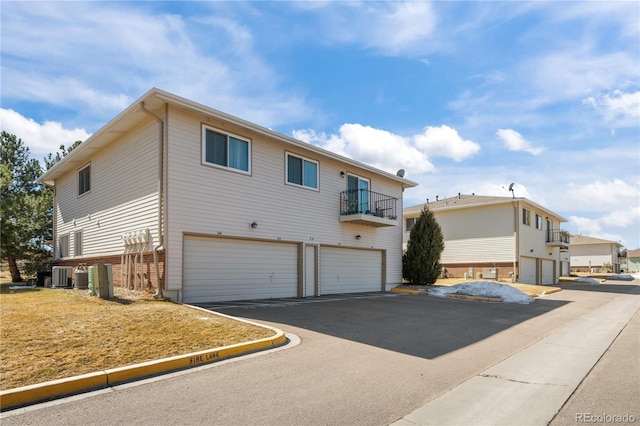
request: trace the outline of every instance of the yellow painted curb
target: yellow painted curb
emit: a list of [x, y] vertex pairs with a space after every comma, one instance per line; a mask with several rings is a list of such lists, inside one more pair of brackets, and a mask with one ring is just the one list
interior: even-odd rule
[[276, 332], [274, 336], [249, 342], [236, 344], [137, 364], [46, 382], [8, 390], [0, 391], [0, 411], [75, 394], [101, 389], [130, 381], [215, 362], [234, 357], [281, 346], [286, 343], [287, 339], [283, 331], [276, 328], [233, 317], [190, 305], [185, 306], [253, 325], [272, 330]]
[[393, 288], [389, 291], [398, 293], [417, 294], [427, 294], [427, 291], [423, 290], [401, 289], [403, 288]]
[[475, 296], [460, 294], [450, 293], [445, 295], [448, 297], [470, 300], [478, 301], [495, 302], [503, 302], [503, 298], [499, 297], [493, 297]]
[[68, 395], [107, 387], [107, 376], [103, 371], [72, 377], [6, 390], [0, 392], [0, 409], [3, 410], [14, 407], [42, 401], [64, 395]]

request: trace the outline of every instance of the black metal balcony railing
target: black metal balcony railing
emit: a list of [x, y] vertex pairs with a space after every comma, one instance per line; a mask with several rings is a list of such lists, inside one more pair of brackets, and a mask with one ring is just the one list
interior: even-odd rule
[[341, 192], [340, 197], [340, 216], [347, 215], [361, 214], [394, 220], [397, 219], [396, 207], [397, 199], [393, 197], [364, 189], [358, 189], [356, 190], [349, 190]]
[[546, 237], [546, 243], [554, 244], [567, 245], [569, 244], [570, 234], [566, 231], [559, 229], [548, 229]]

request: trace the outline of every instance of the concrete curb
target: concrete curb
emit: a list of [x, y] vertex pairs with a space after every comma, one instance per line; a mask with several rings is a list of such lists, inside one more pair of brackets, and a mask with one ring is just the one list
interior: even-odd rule
[[225, 346], [201, 351], [102, 371], [6, 390], [0, 392], [0, 411], [16, 408], [27, 405], [67, 396], [105, 388], [136, 380], [202, 365], [281, 346], [287, 343], [287, 339], [283, 331], [276, 328], [233, 317], [190, 305], [183, 305], [199, 310], [274, 331], [274, 336], [244, 343]]
[[425, 290], [417, 290], [398, 288], [393, 288], [389, 291], [392, 292], [398, 293], [415, 294], [426, 294], [429, 293]]
[[462, 299], [469, 300], [477, 301], [494, 302], [503, 302], [503, 298], [499, 297], [493, 297], [475, 296], [462, 294], [450, 293], [445, 295], [447, 296], [446, 297]]

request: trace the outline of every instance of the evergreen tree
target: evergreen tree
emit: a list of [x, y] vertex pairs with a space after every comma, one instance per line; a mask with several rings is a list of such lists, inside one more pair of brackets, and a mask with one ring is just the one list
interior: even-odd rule
[[430, 285], [434, 284], [440, 275], [442, 267], [440, 261], [441, 254], [444, 249], [444, 241], [441, 228], [437, 222], [433, 213], [425, 205], [419, 217], [411, 230], [406, 252], [403, 256], [403, 276], [411, 285]]
[[17, 260], [24, 260], [32, 254], [41, 250], [45, 242], [50, 236], [50, 227], [48, 223], [44, 227], [41, 218], [43, 210], [51, 210], [51, 205], [45, 205], [40, 197], [45, 188], [37, 182], [42, 172], [39, 162], [30, 158], [29, 148], [25, 146], [22, 140], [2, 130], [0, 152], [0, 231], [1, 243], [0, 247], [1, 257], [7, 261], [13, 282], [21, 282], [22, 278], [17, 264]]

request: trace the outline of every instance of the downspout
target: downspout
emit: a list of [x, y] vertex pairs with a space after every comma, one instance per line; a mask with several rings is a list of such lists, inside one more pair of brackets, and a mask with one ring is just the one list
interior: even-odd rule
[[513, 282], [519, 282], [519, 226], [520, 224], [518, 214], [518, 204], [516, 200], [512, 201], [514, 208], [514, 221], [515, 243], [515, 256], [513, 264], [513, 272], [514, 270]]
[[140, 106], [141, 110], [156, 120], [159, 124], [159, 151], [158, 170], [158, 244], [153, 249], [154, 266], [157, 284], [157, 290], [153, 298], [163, 298], [163, 293], [159, 270], [158, 259], [158, 251], [163, 249], [163, 242], [164, 238], [163, 233], [163, 195], [164, 187], [163, 183], [164, 177], [164, 121], [146, 108], [144, 102], [140, 102]]

